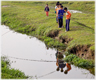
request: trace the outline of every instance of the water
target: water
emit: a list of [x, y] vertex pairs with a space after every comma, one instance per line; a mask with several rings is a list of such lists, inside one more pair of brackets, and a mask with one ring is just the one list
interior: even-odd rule
[[83, 13], [81, 11], [73, 10], [68, 10], [72, 13]]
[[[45, 44], [41, 41], [34, 37], [27, 36], [27, 35], [15, 32], [11, 30], [7, 27], [3, 25], [1, 27], [2, 31], [1, 34], [2, 42], [1, 47], [2, 51], [1, 53], [3, 57], [3, 55], [19, 58], [28, 59], [41, 60], [56, 61], [56, 57], [55, 56], [56, 50], [54, 49], [49, 48], [48, 51]], [[55, 62], [45, 62], [31, 61], [16, 59], [8, 57], [10, 59], [11, 63], [13, 60], [13, 64], [12, 62], [11, 65], [11, 67], [17, 69], [18, 69], [24, 72], [26, 74], [24, 75], [33, 76], [32, 78], [45, 79], [94, 79], [95, 77], [94, 75], [90, 74], [91, 73], [87, 70], [76, 67], [73, 65], [71, 65], [72, 69], [69, 71], [67, 75], [62, 72], [58, 71], [60, 72], [56, 71], [56, 69], [57, 67]], [[66, 68], [65, 66], [65, 68], [64, 71]]]

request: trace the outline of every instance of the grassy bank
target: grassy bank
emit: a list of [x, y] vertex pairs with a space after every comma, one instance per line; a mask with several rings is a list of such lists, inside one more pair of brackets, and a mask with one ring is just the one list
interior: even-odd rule
[[25, 76], [25, 74], [19, 70], [14, 69], [10, 67], [10, 63], [9, 59], [6, 58], [8, 57], [2, 57], [1, 60], [1, 78], [4, 79], [27, 79], [29, 77]]
[[[56, 3], [57, 2], [52, 1], [48, 2], [29, 2], [8, 1], [9, 2], [4, 1], [4, 3], [2, 0], [2, 9], [1, 7], [2, 13], [2, 20], [1, 18], [2, 24], [9, 26], [11, 30], [12, 29], [18, 32], [29, 35], [37, 37], [41, 40], [45, 42], [47, 46], [58, 48], [66, 51], [67, 52], [74, 54], [83, 59], [93, 59], [94, 61], [95, 51], [94, 53], [95, 47], [95, 35], [94, 31], [95, 27], [95, 12], [94, 14], [95, 8], [95, 2], [93, 1], [82, 2], [82, 1], [73, 2], [61, 1], [62, 5], [68, 7], [68, 9], [73, 10], [79, 10], [83, 12], [81, 13], [72, 13], [72, 15], [70, 25], [70, 31], [65, 33], [65, 28], [59, 29], [57, 24], [56, 21], [56, 15], [54, 12], [54, 7]], [[46, 17], [44, 10], [46, 3], [48, 3], [50, 8], [49, 17]], [[65, 16], [63, 20], [65, 26]], [[4, 7], [5, 4], [8, 7]]]
[[88, 60], [80, 58], [73, 54], [67, 55], [70, 53], [66, 52], [65, 51], [65, 55], [68, 56], [64, 58], [65, 61], [69, 63], [74, 64], [74, 65], [79, 67], [82, 68], [89, 70], [90, 72], [91, 73], [95, 75], [95, 65], [93, 64], [95, 64], [93, 60]]

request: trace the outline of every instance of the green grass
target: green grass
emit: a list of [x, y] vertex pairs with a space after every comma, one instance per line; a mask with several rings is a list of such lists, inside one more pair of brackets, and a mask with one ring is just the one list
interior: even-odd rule
[[64, 43], [61, 43], [58, 41], [52, 38], [44, 36], [38, 38], [42, 38], [40, 39], [45, 42], [45, 45], [46, 43], [48, 47], [61, 49], [65, 49], [66, 47], [66, 45], [62, 44]]
[[[76, 45], [83, 45], [87, 44], [87, 45], [91, 44], [94, 45], [90, 47], [93, 47], [89, 49], [93, 49], [95, 42], [94, 36], [95, 36], [94, 32], [95, 26], [95, 17], [94, 13], [95, 9], [94, 6], [95, 8], [94, 2], [91, 1], [85, 2], [86, 1], [82, 2], [83, 1], [79, 2], [62, 2], [61, 0], [61, 2], [65, 7], [66, 5], [69, 9], [73, 9], [80, 10], [85, 13], [76, 13], [72, 14], [70, 25], [70, 31], [66, 33], [65, 32], [65, 28], [63, 29], [59, 29], [57, 24], [56, 23], [55, 18], [56, 16], [54, 12], [54, 7], [56, 2], [52, 1], [52, 2], [20, 2], [17, 1], [16, 3], [15, 1], [5, 2], [2, 1], [2, 5], [8, 5], [11, 7], [2, 7], [2, 24], [8, 25], [10, 28], [15, 30], [16, 31], [30, 35], [34, 35], [47, 36], [53, 32], [51, 31], [55, 32], [57, 30], [62, 32], [59, 35], [59, 39], [61, 36], [63, 37], [67, 36], [69, 38], [73, 38], [73, 40], [68, 44], [67, 51]], [[46, 17], [45, 15], [44, 8], [46, 4], [47, 3], [48, 3], [50, 8], [49, 17]], [[64, 19], [64, 26], [65, 24], [65, 17]], [[88, 15], [87, 13], [86, 11], [88, 11]], [[81, 5], [83, 6], [80, 6]], [[89, 6], [90, 5], [92, 6]], [[92, 8], [89, 8], [90, 7]]]
[[[93, 71], [91, 70], [96, 68], [95, 67], [94, 61], [90, 60], [87, 60], [80, 58], [73, 54], [71, 54], [64, 58], [65, 61], [75, 65], [76, 66], [83, 68], [87, 68], [89, 70], [90, 68], [90, 72], [95, 75], [95, 71]], [[66, 54], [68, 54], [67, 52]]]
[[[61, 1], [62, 5], [68, 7], [68, 9], [73, 10], [78, 10], [83, 12], [81, 13], [72, 13], [70, 24], [70, 31], [65, 33], [65, 27], [61, 29], [58, 28], [58, 24], [56, 22], [56, 16], [54, 8], [56, 3], [56, 1], [39, 1], [41, 2], [24, 1], [20, 2], [22, 1], [2, 1], [1, 5], [7, 5], [10, 7], [3, 7], [1, 8], [2, 12], [1, 13], [2, 15], [1, 20], [2, 24], [9, 26], [9, 28], [21, 33], [37, 37], [41, 40], [45, 42], [49, 47], [53, 47], [62, 49], [66, 49], [66, 51], [70, 51], [73, 47], [80, 45], [91, 45], [89, 49], [93, 51], [94, 53], [95, 49], [95, 30], [94, 32], [95, 26], [95, 2], [93, 1]], [[48, 3], [50, 8], [49, 17], [46, 17], [44, 10], [46, 3]], [[66, 38], [65, 37], [69, 39], [73, 39], [66, 45], [65, 45], [58, 40], [58, 39], [62, 38]], [[55, 33], [58, 33], [57, 37], [59, 38], [57, 39], [51, 38], [50, 35], [53, 36], [54, 36]], [[63, 21], [64, 27], [65, 25], [65, 18], [64, 16]], [[76, 65], [81, 67], [83, 66], [81, 65]], [[82, 63], [82, 64], [86, 65], [83, 63]], [[84, 62], [87, 64], [85, 61]], [[89, 63], [88, 64], [89, 66]]]
[[29, 77], [27, 76], [22, 72], [20, 70], [14, 69], [10, 67], [10, 62], [8, 58], [3, 56], [2, 58], [1, 56], [1, 78], [4, 79], [27, 79]]

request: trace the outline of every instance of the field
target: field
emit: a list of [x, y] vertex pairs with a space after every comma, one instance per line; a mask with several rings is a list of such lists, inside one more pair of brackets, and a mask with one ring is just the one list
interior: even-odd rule
[[[70, 10], [75, 10], [82, 11], [82, 13], [72, 13], [72, 15], [70, 25], [70, 31], [65, 33], [65, 15], [63, 19], [64, 27], [64, 28], [59, 29], [58, 26], [58, 24], [56, 22], [56, 16], [55, 12], [54, 7], [56, 3], [56, 1], [44, 2], [39, 2], [21, 1], [23, 2], [17, 1], [2, 1], [2, 9], [1, 7], [2, 13], [1, 11], [2, 16], [1, 20], [3, 26], [3, 24], [9, 26], [11, 30], [12, 29], [18, 32], [29, 35], [34, 36], [45, 42], [48, 47], [54, 47], [59, 49], [60, 50], [66, 50], [66, 54], [68, 51], [68, 53], [67, 57], [73, 54], [74, 54], [79, 57], [82, 61], [86, 59], [87, 60], [92, 60], [92, 62], [94, 62], [95, 54], [95, 30], [94, 32], [95, 26], [95, 2], [93, 1], [87, 1], [73, 2], [61, 1], [61, 2], [65, 8], [65, 5]], [[48, 18], [46, 16], [44, 10], [45, 6], [48, 2], [50, 10]], [[94, 67], [92, 63], [87, 63], [92, 65], [91, 66], [92, 70], [93, 70], [93, 66]], [[77, 64], [79, 63], [75, 63], [75, 61], [72, 63]], [[92, 71], [91, 72], [94, 74], [94, 71]], [[86, 67], [86, 68], [88, 67], [84, 66], [82, 67]], [[67, 58], [66, 60], [68, 61]], [[84, 65], [86, 64], [81, 64]]]

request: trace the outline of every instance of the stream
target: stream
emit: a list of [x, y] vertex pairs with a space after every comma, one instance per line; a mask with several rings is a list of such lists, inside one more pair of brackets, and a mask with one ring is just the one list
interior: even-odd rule
[[[56, 57], [55, 54], [57, 50], [56, 49], [52, 49], [52, 48], [47, 49], [45, 43], [39, 40], [35, 37], [32, 37], [25, 34], [18, 33], [14, 31], [9, 29], [7, 26], [3, 25], [1, 25], [1, 37], [2, 41], [1, 46], [1, 51], [2, 49], [1, 54], [3, 56], [7, 56], [8, 58], [11, 62], [11, 68], [18, 69], [25, 73], [25, 75], [31, 76], [28, 78], [39, 79], [95, 79], [95, 76], [89, 72], [89, 71], [85, 69], [79, 68], [73, 65], [71, 65], [72, 69], [67, 73], [69, 74], [65, 74], [59, 70], [60, 71], [56, 71], [57, 65], [56, 67], [56, 62], [44, 62], [41, 60], [52, 61], [56, 61]], [[66, 66], [65, 68], [62, 70], [66, 70]], [[33, 60], [38, 60], [36, 61], [31, 61]], [[43, 62], [40, 62], [41, 61]]]

